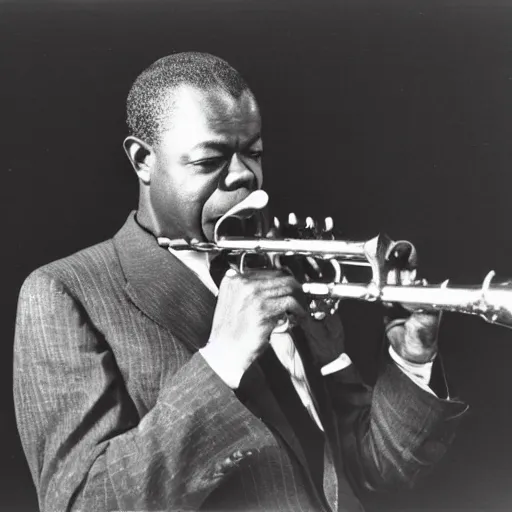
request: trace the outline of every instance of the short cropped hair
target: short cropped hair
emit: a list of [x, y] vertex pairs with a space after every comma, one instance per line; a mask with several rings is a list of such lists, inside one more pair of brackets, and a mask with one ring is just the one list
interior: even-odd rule
[[208, 53], [192, 52], [182, 52], [173, 54], [159, 59], [142, 72], [136, 79], [129, 92], [126, 105], [126, 121], [128, 129], [130, 135], [135, 136], [150, 144], [157, 142], [163, 127], [172, 112], [172, 90], [184, 85], [192, 86], [202, 90], [221, 89], [237, 99], [246, 91], [252, 94], [247, 84], [238, 72], [224, 60]]

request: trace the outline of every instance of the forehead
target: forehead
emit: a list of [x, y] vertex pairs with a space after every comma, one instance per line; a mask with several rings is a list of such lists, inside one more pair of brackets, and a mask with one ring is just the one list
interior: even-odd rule
[[172, 113], [163, 134], [164, 138], [172, 138], [175, 143], [179, 141], [187, 145], [193, 145], [208, 140], [226, 140], [226, 142], [242, 142], [246, 139], [251, 139], [260, 133], [261, 125], [260, 114], [256, 101], [250, 93], [244, 92], [239, 98], [235, 98], [228, 93], [220, 89], [214, 89], [206, 91], [187, 86], [183, 86], [172, 92]]

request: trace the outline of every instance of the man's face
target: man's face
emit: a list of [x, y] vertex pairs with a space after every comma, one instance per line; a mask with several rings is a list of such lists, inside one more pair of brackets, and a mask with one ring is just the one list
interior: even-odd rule
[[262, 150], [260, 114], [256, 103], [250, 93], [245, 93], [237, 100], [222, 90], [203, 91], [190, 87], [182, 87], [173, 93], [175, 109], [162, 134], [159, 142], [153, 146], [155, 158], [150, 181], [150, 204], [161, 235], [173, 238], [189, 237], [212, 240], [215, 222], [228, 210], [243, 199], [252, 191], [261, 187], [262, 180], [261, 157]]

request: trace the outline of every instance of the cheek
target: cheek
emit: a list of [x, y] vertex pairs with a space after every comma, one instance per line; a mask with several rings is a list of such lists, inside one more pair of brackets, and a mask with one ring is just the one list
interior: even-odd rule
[[150, 190], [153, 207], [157, 210], [158, 213], [163, 215], [167, 218], [171, 215], [180, 210], [182, 203], [186, 203], [183, 196], [183, 187], [180, 187], [180, 183], [175, 181], [172, 177], [162, 173], [155, 175], [150, 184], [151, 188]]
[[[177, 214], [187, 225], [190, 231], [194, 231], [196, 237], [201, 231], [205, 236], [210, 236], [209, 217], [214, 209], [216, 202], [217, 180], [201, 176], [187, 180], [183, 183], [181, 188], [176, 194], [179, 198], [179, 210]], [[198, 228], [200, 232], [196, 232]]]
[[157, 198], [160, 205], [166, 205], [174, 211], [183, 213], [180, 217], [190, 215], [193, 211], [198, 210], [210, 194], [209, 189], [211, 188], [204, 177], [192, 174], [190, 170], [176, 166], [170, 169], [162, 169], [157, 172], [154, 177], [151, 184], [154, 197]]
[[211, 221], [212, 216], [218, 213], [218, 207], [219, 199], [218, 201], [219, 191], [217, 187], [212, 190], [208, 190], [207, 192], [203, 197], [201, 208], [201, 220], [203, 227], [207, 222]]
[[151, 200], [153, 208], [161, 224], [165, 227], [165, 231], [169, 233], [173, 232], [175, 236], [187, 236], [200, 237], [204, 230], [205, 206], [217, 188], [218, 180], [216, 176], [196, 173], [191, 169], [176, 165], [161, 165], [153, 177], [151, 184]]
[[261, 164], [257, 164], [259, 165], [254, 165], [251, 169], [256, 179], [257, 187], [255, 187], [259, 189], [262, 188], [263, 180], [263, 173]]

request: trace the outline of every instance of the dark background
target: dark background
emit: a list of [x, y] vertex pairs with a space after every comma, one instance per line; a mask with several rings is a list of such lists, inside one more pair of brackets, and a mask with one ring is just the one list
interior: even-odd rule
[[[435, 283], [450, 277], [455, 284], [478, 284], [490, 268], [512, 277], [511, 189], [512, 81], [512, 0], [377, 1], [361, 0], [237, 0], [0, 2], [0, 117], [2, 237], [1, 332], [1, 449], [0, 510], [17, 511], [37, 510], [35, 495], [16, 431], [12, 399], [12, 345], [17, 294], [24, 278], [36, 267], [112, 236], [138, 198], [136, 180], [121, 148], [124, 131], [124, 100], [135, 75], [157, 58], [176, 50], [203, 50], [222, 56], [242, 72], [259, 98], [264, 116], [266, 186], [274, 213], [283, 216], [290, 211], [319, 218], [330, 214], [347, 238], [366, 239], [383, 230], [395, 239], [411, 239], [419, 250], [421, 274]], [[466, 315], [446, 314], [441, 338], [447, 371], [460, 396], [472, 405], [453, 447], [435, 473], [418, 490], [367, 501], [371, 511], [512, 510], [512, 418], [511, 395], [512, 332]], [[342, 308], [352, 355], [370, 382], [375, 378], [381, 312], [376, 305], [345, 302]]]

